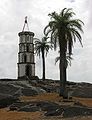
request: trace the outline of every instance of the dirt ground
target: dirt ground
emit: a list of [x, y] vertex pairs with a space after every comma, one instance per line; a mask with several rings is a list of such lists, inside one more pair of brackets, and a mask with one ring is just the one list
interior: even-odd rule
[[[63, 118], [61, 114], [61, 116], [49, 117], [44, 116], [44, 113], [42, 112], [21, 112], [13, 111], [9, 111], [8, 108], [2, 108], [4, 109], [0, 109], [0, 120], [92, 120], [92, 116], [83, 116], [79, 117], [81, 116], [70, 118]], [[25, 97], [27, 96], [20, 97], [20, 100], [23, 101], [48, 101], [55, 102], [60, 104], [64, 104], [62, 97], [59, 97], [58, 94], [54, 93], [44, 93], [46, 94], [39, 95], [32, 97]], [[92, 107], [92, 98], [88, 99], [90, 98], [73, 98], [73, 99], [72, 102], [67, 102], [67, 104], [71, 104], [71, 106], [74, 102], [73, 101], [77, 101], [86, 106], [91, 107]]]
[[[23, 101], [46, 101], [55, 102], [59, 103], [59, 104], [63, 102], [63, 101], [62, 97], [58, 97], [60, 96], [56, 93], [45, 93], [43, 94], [42, 94], [34, 96], [24, 96], [20, 97], [20, 100]], [[77, 101], [86, 106], [91, 107], [92, 107], [92, 98], [83, 98], [73, 97], [72, 101], [76, 101]], [[71, 100], [70, 99], [70, 101], [71, 101]], [[69, 103], [70, 103], [70, 102], [69, 101]], [[72, 102], [72, 103], [73, 103], [74, 102]]]
[[25, 112], [21, 112], [9, 111], [6, 109], [1, 109], [0, 112], [0, 120], [92, 120], [92, 117], [91, 116], [87, 116], [79, 117], [81, 116], [70, 118], [62, 118], [62, 116], [59, 116], [55, 117], [57, 116], [53, 117], [47, 117], [43, 116], [43, 113], [39, 112], [29, 112], [31, 113]]

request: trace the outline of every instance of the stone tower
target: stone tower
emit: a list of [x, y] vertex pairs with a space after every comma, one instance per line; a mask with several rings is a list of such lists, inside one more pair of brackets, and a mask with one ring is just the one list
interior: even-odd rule
[[[34, 46], [33, 41], [34, 33], [29, 31], [28, 25], [27, 21], [27, 17], [25, 17], [25, 21], [23, 29], [23, 31], [18, 33], [19, 37], [19, 45], [18, 60], [18, 78], [21, 79], [33, 79], [35, 76], [35, 69], [34, 54]], [[25, 30], [25, 26], [26, 28], [27, 26], [28, 30]]]

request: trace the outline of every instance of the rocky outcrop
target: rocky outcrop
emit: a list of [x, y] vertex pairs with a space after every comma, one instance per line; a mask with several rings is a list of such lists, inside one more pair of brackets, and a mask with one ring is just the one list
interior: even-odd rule
[[42, 112], [41, 111], [43, 112], [45, 116], [57, 116], [62, 115], [64, 117], [70, 117], [81, 116], [92, 115], [92, 109], [90, 108], [79, 105], [78, 106], [76, 105], [71, 106], [63, 105], [59, 105], [59, 104], [47, 101], [42, 101], [38, 102], [34, 101], [36, 102], [30, 102], [22, 103], [24, 102], [19, 102], [12, 104], [9, 108], [10, 110], [14, 110], [26, 112], [34, 112], [38, 111]]
[[[13, 80], [9, 81], [8, 80], [6, 81], [0, 81], [0, 93], [5, 94], [6, 94], [18, 97], [19, 96], [25, 95], [26, 96], [30, 96], [37, 95], [41, 93], [48, 92], [58, 92], [59, 94], [59, 81], [47, 80], [49, 81], [45, 80], [47, 81], [37, 80], [33, 80], [29, 81], [25, 80], [17, 81], [19, 80], [11, 81]], [[73, 96], [77, 97], [92, 98], [92, 84], [86, 83], [79, 83], [67, 82], [67, 91], [68, 91], [67, 93], [69, 97]]]
[[43, 88], [33, 86], [27, 81], [0, 81], [0, 93], [9, 95], [16, 96], [16, 97], [24, 95], [25, 96], [31, 96], [36, 95], [42, 93], [44, 93], [46, 91], [42, 89]]
[[43, 90], [43, 89], [39, 87], [35, 87], [28, 83], [28, 81], [0, 81], [0, 108], [4, 107], [8, 107], [7, 106], [12, 104], [18, 100], [19, 96], [32, 96], [40, 94], [45, 92], [45, 90]]
[[1, 94], [0, 92], [0, 108], [3, 108], [8, 106], [14, 103], [19, 100], [17, 97], [11, 95], [5, 94]]
[[14, 110], [28, 112], [44, 111], [45, 111], [45, 115], [48, 116], [52, 116], [53, 115], [54, 116], [62, 114], [63, 108], [62, 110], [61, 106], [55, 103], [51, 102], [43, 101], [39, 101], [41, 102], [30, 102], [26, 103], [20, 102], [15, 103], [10, 106], [9, 107], [10, 110]]

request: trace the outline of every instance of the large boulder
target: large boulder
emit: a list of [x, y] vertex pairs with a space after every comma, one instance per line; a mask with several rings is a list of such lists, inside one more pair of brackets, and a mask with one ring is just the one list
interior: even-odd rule
[[12, 104], [17, 101], [18, 101], [18, 98], [11, 95], [4, 94], [0, 94], [0, 108], [3, 108], [8, 106]]
[[46, 91], [44, 90], [39, 87], [33, 87], [31, 84], [30, 85], [28, 81], [0, 81], [0, 108], [9, 106], [10, 105], [16, 102], [17, 101], [19, 96], [30, 96], [37, 95], [44, 92]]
[[43, 115], [48, 116], [58, 116], [64, 113], [63, 108], [59, 108], [57, 109], [53, 110], [49, 110]]
[[41, 110], [46, 111], [52, 110], [50, 111], [58, 109], [60, 107], [57, 103], [46, 101], [40, 101], [42, 102], [38, 102], [37, 105], [37, 106], [41, 108]]
[[35, 87], [31, 85], [28, 81], [7, 81], [9, 82], [5, 81], [3, 81], [1, 82], [0, 80], [0, 93], [10, 95], [17, 97], [24, 95], [25, 96], [29, 96], [38, 95], [38, 94], [46, 92], [46, 91], [39, 87]]
[[0, 93], [4, 94], [13, 95], [19, 88], [18, 87], [7, 83], [8, 82], [4, 83], [2, 83], [4, 82], [0, 83]]
[[72, 94], [72, 96], [77, 97], [90, 98], [92, 98], [92, 88], [90, 87], [79, 86], [75, 89], [74, 90]]
[[34, 112], [39, 111], [39, 107], [38, 107], [34, 105], [30, 104], [28, 105], [27, 105], [23, 107], [21, 107], [18, 111], [30, 112]]
[[92, 109], [90, 108], [84, 107], [72, 106], [74, 107], [70, 106], [69, 107], [65, 107], [64, 110], [63, 118], [64, 117], [68, 117], [81, 116], [92, 115]]
[[38, 95], [38, 92], [36, 90], [29, 88], [23, 88], [22, 90], [22, 94], [25, 96], [29, 96]]
[[62, 114], [63, 110], [63, 108], [61, 108], [61, 106], [56, 103], [52, 102], [43, 101], [39, 102], [38, 101], [37, 106], [39, 106], [40, 107], [42, 111], [46, 111], [47, 112], [43, 115], [48, 116], [57, 116]]
[[11, 110], [15, 110], [29, 112], [42, 111], [47, 111], [47, 114], [45, 115], [50, 114], [51, 114], [51, 111], [55, 111], [56, 112], [55, 116], [56, 115], [58, 111], [58, 114], [61, 114], [61, 106], [55, 103], [51, 102], [44, 101], [40, 101], [40, 102], [35, 101], [33, 102], [18, 102], [13, 104], [8, 108]]

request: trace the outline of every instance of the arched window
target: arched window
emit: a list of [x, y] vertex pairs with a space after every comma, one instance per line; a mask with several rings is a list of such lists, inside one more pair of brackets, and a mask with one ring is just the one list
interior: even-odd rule
[[26, 54], [23, 54], [22, 57], [22, 62], [25, 62], [23, 63], [27, 62], [27, 58]]
[[29, 45], [26, 46], [26, 51], [29, 52]]
[[33, 47], [34, 47], [32, 43], [29, 47], [31, 52], [35, 51], [34, 50]]
[[25, 42], [29, 42], [29, 35], [25, 35]]
[[24, 62], [28, 61], [27, 60], [27, 57], [25, 53], [24, 55]]
[[30, 62], [34, 63], [32, 62], [34, 62], [34, 57], [32, 53], [30, 56]]
[[21, 44], [21, 52], [24, 52], [24, 46], [25, 48], [24, 44]]

